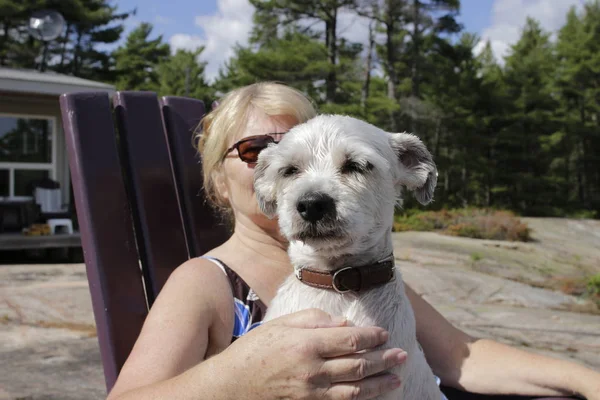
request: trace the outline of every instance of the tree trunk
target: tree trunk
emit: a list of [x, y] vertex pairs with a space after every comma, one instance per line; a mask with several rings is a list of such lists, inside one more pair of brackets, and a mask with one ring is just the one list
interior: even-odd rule
[[590, 141], [585, 137], [582, 144], [583, 156], [583, 191], [584, 201], [582, 205], [586, 209], [591, 209], [591, 203], [592, 203], [590, 194], [591, 192], [590, 187], [590, 183], [594, 181], [591, 178], [591, 173], [589, 159], [589, 152], [591, 145]]
[[493, 139], [489, 139], [489, 136], [493, 134], [490, 130], [488, 133], [488, 137], [486, 153], [486, 169], [485, 173], [486, 177], [486, 207], [491, 207], [492, 203], [492, 188], [494, 180], [492, 173], [493, 169], [494, 151], [494, 143]]
[[[587, 153], [589, 144], [585, 136], [581, 140], [581, 161], [582, 169], [580, 179], [580, 194], [581, 206], [587, 209], [589, 205], [588, 186], [589, 179], [588, 178], [588, 173], [589, 169], [588, 164], [588, 158]], [[585, 104], [583, 100], [580, 103], [580, 118], [581, 128], [582, 134], [587, 136], [586, 129], [586, 121]]]
[[79, 28], [77, 31], [77, 36], [75, 48], [74, 47], [73, 62], [71, 68], [71, 74], [75, 76], [78, 76], [79, 70], [80, 65], [79, 65], [81, 49], [81, 43], [83, 34]]
[[420, 16], [420, 4], [419, 0], [414, 0], [413, 5], [413, 31], [412, 35], [413, 45], [413, 55], [411, 72], [412, 90], [412, 96], [416, 98], [420, 98], [419, 73], [420, 42], [419, 20]]
[[[391, 17], [386, 24], [386, 62], [388, 78], [388, 85], [387, 97], [397, 103], [398, 101], [396, 96], [397, 92], [398, 77], [395, 68], [395, 64], [396, 60], [395, 55], [396, 49], [393, 42], [393, 38], [395, 34], [395, 23]], [[390, 129], [395, 132], [397, 130], [396, 117], [395, 113], [391, 110], [390, 115]]]
[[444, 177], [443, 186], [446, 196], [449, 191], [449, 189], [450, 183], [448, 170], [446, 169], [443, 174]]
[[68, 43], [70, 33], [71, 25], [67, 23], [67, 25], [65, 31], [64, 41], [62, 44], [60, 60], [60, 67], [62, 71], [62, 67], [63, 69], [65, 59], [67, 43]]
[[[461, 178], [462, 182], [461, 182], [463, 190], [462, 191], [462, 207], [465, 208], [468, 206], [468, 184], [467, 179], [468, 173], [466, 165], [467, 164], [463, 164], [461, 172]], [[464, 151], [468, 151], [465, 148]]]
[[8, 42], [8, 38], [9, 36], [8, 31], [11, 29], [9, 21], [11, 21], [7, 18], [6, 18], [2, 21], [3, 29], [3, 33], [1, 37], [0, 35], [0, 65], [5, 65], [5, 55], [4, 50], [8, 50], [4, 48]]
[[366, 105], [370, 90], [371, 70], [372, 70], [373, 54], [374, 43], [375, 43], [373, 22], [371, 21], [369, 25], [369, 40], [367, 57], [365, 69], [365, 78], [361, 94], [361, 105], [362, 109], [366, 114]]
[[570, 152], [566, 154], [565, 159], [565, 163], [564, 176], [566, 184], [564, 196], [565, 201], [565, 205], [567, 208], [570, 204], [569, 198], [570, 199], [570, 195], [572, 186], [570, 180], [571, 179], [570, 174], [571, 152], [571, 148], [570, 144], [568, 147], [569, 151]]
[[585, 202], [586, 201], [585, 196], [584, 189], [583, 191], [584, 182], [582, 174], [581, 168], [578, 168], [577, 179], [577, 183], [578, 189], [577, 189], [580, 206], [581, 207]]
[[440, 130], [441, 132], [442, 117], [438, 117], [436, 122], [436, 126], [434, 134], [434, 143], [433, 152], [434, 160], [438, 158], [439, 154], [440, 143], [441, 135]]
[[329, 67], [329, 71], [327, 75], [326, 86], [326, 103], [333, 103], [335, 100], [337, 85], [337, 76], [336, 72], [337, 60], [337, 39], [336, 34], [337, 12], [337, 7], [333, 12], [332, 16], [326, 22], [326, 45], [328, 53]]

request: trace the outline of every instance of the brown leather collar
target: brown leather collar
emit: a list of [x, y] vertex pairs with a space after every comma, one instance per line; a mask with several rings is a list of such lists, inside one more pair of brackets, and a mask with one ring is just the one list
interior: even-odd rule
[[303, 283], [313, 287], [325, 289], [332, 289], [340, 293], [344, 293], [349, 291], [358, 292], [388, 283], [395, 278], [395, 264], [393, 255], [390, 256], [373, 264], [351, 267], [344, 267], [330, 272], [320, 271], [308, 268], [301, 268], [296, 270], [296, 277]]

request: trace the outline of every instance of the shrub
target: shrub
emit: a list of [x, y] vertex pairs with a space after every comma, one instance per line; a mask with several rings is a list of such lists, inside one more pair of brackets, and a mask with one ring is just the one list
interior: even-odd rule
[[596, 274], [587, 279], [587, 284], [586, 286], [587, 292], [590, 296], [600, 298], [600, 274]]
[[567, 213], [567, 217], [577, 219], [596, 219], [600, 217], [600, 215], [597, 211], [593, 210], [577, 210], [579, 211], [575, 211]]
[[450, 235], [482, 239], [518, 241], [531, 241], [530, 228], [512, 213], [507, 211], [468, 208], [464, 209], [433, 211], [418, 213], [410, 213], [396, 216], [393, 227], [393, 231], [436, 231]]
[[474, 263], [475, 262], [479, 261], [483, 259], [483, 255], [481, 253], [473, 252], [475, 253], [471, 253], [471, 259]]

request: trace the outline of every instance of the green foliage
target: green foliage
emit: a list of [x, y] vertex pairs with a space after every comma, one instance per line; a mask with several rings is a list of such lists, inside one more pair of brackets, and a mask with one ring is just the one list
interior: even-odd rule
[[[456, 20], [460, 10], [460, 0], [250, 0], [255, 10], [248, 46], [237, 46], [214, 82], [207, 82], [203, 50], [171, 52], [160, 36], [152, 37], [150, 24], [142, 24], [130, 34], [120, 48], [110, 51], [111, 45], [122, 39], [123, 22], [132, 12], [118, 13], [110, 0], [0, 0], [0, 65], [23, 68], [38, 68], [42, 46], [26, 33], [26, 20], [34, 9], [55, 8], [65, 16], [68, 27], [63, 37], [49, 45], [48, 69], [116, 84], [120, 90], [153, 90], [163, 95], [192, 96], [210, 104], [213, 98], [235, 88], [259, 81], [279, 81], [298, 88], [314, 100], [320, 112], [350, 114], [390, 131], [412, 131], [420, 137], [433, 154], [439, 173], [433, 210], [476, 207], [512, 210], [520, 215], [600, 218], [600, 28], [600, 0], [589, 0], [580, 8], [571, 9], [555, 40], [530, 17], [505, 60], [496, 60], [488, 42], [478, 54], [480, 38], [464, 30]], [[475, 221], [463, 219], [443, 228], [447, 233], [486, 238], [506, 229], [517, 239], [526, 231], [516, 226], [510, 229], [501, 224], [481, 231], [482, 215]], [[344, 39], [341, 29], [343, 14], [369, 21], [373, 40], [366, 37], [357, 43]], [[397, 220], [397, 227], [441, 229], [424, 216], [409, 221]], [[420, 207], [409, 195], [404, 204], [407, 208]]]
[[481, 253], [475, 252], [470, 254], [470, 257], [473, 262], [477, 262], [483, 259], [483, 255]]
[[529, 227], [511, 212], [485, 209], [459, 209], [423, 212], [411, 212], [404, 215], [396, 215], [393, 227], [393, 231], [435, 231], [454, 236], [468, 237], [478, 239], [520, 241], [525, 242], [531, 240]]
[[159, 79], [159, 93], [163, 95], [190, 97], [203, 100], [206, 104], [210, 104], [214, 98], [214, 90], [206, 81], [204, 76], [206, 63], [198, 60], [205, 48], [201, 47], [194, 51], [183, 50], [181, 49], [177, 50], [175, 54], [168, 58], [159, 65], [157, 71]]
[[[99, 49], [115, 43], [120, 39], [123, 30], [123, 21], [130, 16], [133, 12], [117, 13], [117, 7], [107, 0], [0, 0], [0, 66], [24, 68], [42, 68], [86, 78], [110, 82], [114, 81], [113, 61], [109, 50]], [[28, 20], [32, 12], [39, 9], [54, 9], [61, 13], [66, 21], [66, 28], [62, 36], [49, 43], [45, 65], [40, 65], [42, 49], [41, 43], [30, 36], [27, 29]]]
[[270, 43], [256, 50], [250, 48], [236, 47], [235, 56], [221, 73], [217, 86], [220, 90], [225, 91], [244, 85], [259, 81], [269, 80], [282, 82], [295, 87], [307, 93], [313, 97], [319, 97], [320, 91], [315, 82], [324, 79], [328, 72], [327, 52], [324, 46], [316, 39], [293, 31], [284, 33], [281, 38], [273, 38]]
[[597, 78], [600, 68], [600, 12], [600, 2], [596, 0], [585, 3], [583, 14], [577, 14], [573, 7], [567, 16], [567, 22], [560, 31], [556, 47], [557, 56], [559, 63], [556, 69], [556, 76], [553, 88], [559, 95], [559, 107], [556, 114], [559, 125], [559, 134], [549, 146], [554, 157], [551, 173], [564, 195], [566, 205], [577, 205], [579, 209], [594, 210], [596, 215], [600, 214], [600, 83]]
[[547, 174], [552, 159], [550, 154], [544, 148], [543, 144], [549, 141], [558, 128], [553, 112], [558, 106], [557, 100], [552, 94], [551, 86], [556, 62], [548, 33], [543, 32], [536, 20], [528, 19], [521, 38], [512, 48], [512, 52], [506, 59], [504, 74], [504, 80], [508, 97], [512, 100], [506, 109], [508, 116], [503, 129], [499, 131], [496, 138], [495, 147], [499, 152], [496, 158], [496, 170], [495, 183], [506, 188], [498, 200], [502, 205], [526, 214], [533, 215], [539, 210], [550, 209], [553, 205], [553, 198], [557, 188]]
[[590, 296], [600, 298], [600, 274], [596, 274], [587, 279], [586, 286], [587, 292]]
[[[169, 45], [164, 43], [161, 35], [154, 39], [149, 39], [153, 28], [151, 24], [146, 23], [142, 23], [128, 35], [125, 45], [118, 48], [114, 54], [117, 76], [116, 85], [118, 90], [138, 90], [157, 91], [161, 85], [158, 68], [161, 63], [167, 62], [170, 50]], [[165, 72], [169, 72], [168, 67]]]

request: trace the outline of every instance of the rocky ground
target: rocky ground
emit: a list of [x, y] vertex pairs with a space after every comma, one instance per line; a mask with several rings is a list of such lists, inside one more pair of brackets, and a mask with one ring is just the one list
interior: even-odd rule
[[[475, 336], [489, 337], [533, 351], [574, 360], [600, 370], [600, 313], [595, 305], [584, 298], [563, 293], [557, 289], [571, 287], [585, 277], [600, 272], [600, 221], [589, 221], [542, 219], [525, 219], [533, 229], [534, 242], [522, 243], [487, 241], [452, 237], [431, 233], [406, 232], [394, 234], [395, 253], [405, 280], [456, 325]], [[0, 399], [100, 399], [105, 397], [103, 378], [84, 266], [80, 264], [0, 265]]]

